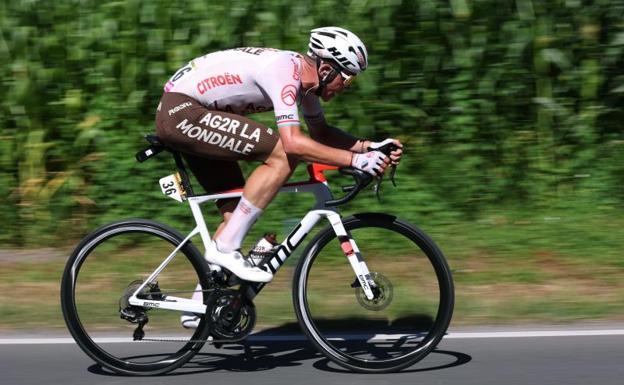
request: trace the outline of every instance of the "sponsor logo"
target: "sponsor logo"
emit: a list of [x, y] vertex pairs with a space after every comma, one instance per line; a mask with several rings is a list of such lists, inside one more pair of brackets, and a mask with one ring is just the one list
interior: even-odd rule
[[272, 106], [270, 106], [254, 105], [254, 103], [250, 103], [243, 109], [242, 114], [244, 115], [252, 113], [263, 112], [274, 110]]
[[204, 79], [197, 83], [197, 89], [201, 96], [202, 95], [211, 89], [219, 87], [228, 85], [232, 85], [243, 84], [240, 74], [225, 73], [220, 75], [208, 77]]
[[192, 103], [190, 102], [186, 102], [173, 108], [168, 111], [169, 116], [176, 113], [185, 108], [188, 107], [192, 106]]
[[297, 95], [297, 90], [295, 86], [291, 84], [284, 86], [281, 92], [281, 98], [284, 103], [289, 106], [291, 106], [295, 104]]
[[275, 52], [279, 51], [279, 50], [271, 48], [264, 48], [246, 47], [243, 47], [239, 48], [231, 49], [234, 51], [238, 51], [250, 54], [256, 55], [260, 55], [265, 52]]
[[186, 119], [185, 119], [176, 126], [182, 133], [190, 138], [210, 144], [237, 153], [245, 155], [250, 154], [260, 140], [261, 127], [250, 127], [248, 123], [241, 123], [240, 121], [209, 112], [199, 122], [210, 128], [222, 131], [222, 133], [204, 128], [199, 126], [195, 126]]
[[273, 110], [273, 106], [269, 106], [255, 105], [254, 103], [250, 103], [246, 105], [234, 105], [228, 104], [224, 105], [220, 105], [219, 101], [215, 101], [209, 105], [211, 110], [223, 111], [224, 112], [234, 113], [240, 115], [245, 115], [253, 113], [270, 111]]
[[[309, 232], [304, 232], [304, 231], [300, 222], [295, 229], [288, 236], [284, 243], [280, 244], [277, 248], [272, 259], [262, 267], [266, 270], [275, 273], [283, 264], [297, 246], [305, 239]], [[261, 283], [251, 286], [250, 286], [257, 294], [265, 284]], [[298, 237], [298, 240], [294, 242], [292, 240]]]
[[294, 114], [282, 114], [276, 116], [276, 123], [279, 125], [285, 125], [289, 124], [290, 125], [299, 125], [299, 121], [295, 116]]
[[278, 121], [285, 120], [293, 120], [294, 118], [294, 114], [283, 114], [276, 117], [277, 122]]
[[145, 307], [157, 308], [160, 307], [160, 304], [156, 302], [154, 302], [144, 301], [143, 304], [144, 308]]
[[366, 290], [370, 290], [370, 289], [369, 285], [367, 281], [362, 275], [358, 275], [359, 280], [362, 286], [362, 289]]
[[335, 47], [330, 47], [328, 50], [336, 60], [345, 66], [353, 65], [349, 59], [343, 56], [342, 55]]

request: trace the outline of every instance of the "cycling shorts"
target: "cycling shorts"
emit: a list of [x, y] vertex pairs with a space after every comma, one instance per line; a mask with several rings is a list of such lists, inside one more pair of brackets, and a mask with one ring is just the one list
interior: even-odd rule
[[[279, 140], [279, 135], [277, 131], [239, 115], [209, 109], [185, 94], [169, 92], [163, 95], [156, 116], [156, 132], [161, 141], [168, 146], [182, 153], [189, 167], [199, 182], [207, 193], [214, 193], [242, 187], [246, 183], [237, 160], [247, 160], [266, 161]], [[227, 200], [217, 202], [218, 207], [228, 202]]]
[[265, 161], [273, 150], [279, 139], [278, 131], [239, 115], [209, 109], [192, 98], [184, 94], [170, 92], [163, 95], [156, 116], [156, 130], [157, 134], [165, 144], [181, 152], [203, 157], [230, 161], [247, 160]]

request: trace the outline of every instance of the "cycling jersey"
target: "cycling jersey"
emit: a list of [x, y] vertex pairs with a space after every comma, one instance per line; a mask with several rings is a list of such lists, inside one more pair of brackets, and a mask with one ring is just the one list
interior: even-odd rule
[[175, 73], [166, 83], [164, 87], [165, 92], [174, 92], [188, 95], [209, 109], [217, 110], [241, 115], [274, 110], [277, 127], [299, 124], [298, 104], [302, 106], [304, 116], [310, 126], [324, 119], [318, 97], [312, 94], [301, 95], [301, 56], [295, 52], [266, 48], [256, 48], [246, 47], [211, 53], [194, 59]]

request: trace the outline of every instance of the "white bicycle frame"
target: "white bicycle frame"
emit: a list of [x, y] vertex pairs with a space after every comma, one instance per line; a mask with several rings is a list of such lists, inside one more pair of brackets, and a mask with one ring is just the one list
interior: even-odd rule
[[[311, 180], [307, 182], [286, 184], [280, 189], [278, 193], [312, 193], [316, 199], [316, 205], [304, 217], [279, 246], [273, 257], [266, 265], [274, 274], [278, 271], [286, 260], [299, 245], [315, 225], [323, 218], [327, 218], [339, 240], [340, 245], [350, 264], [368, 300], [375, 298], [370, 286], [371, 278], [368, 268], [355, 242], [345, 229], [340, 215], [335, 208], [325, 206], [325, 202], [332, 199], [332, 195], [326, 181], [311, 175]], [[242, 197], [242, 189], [229, 192], [207, 195], [194, 196], [186, 198], [190, 206], [196, 226], [129, 298], [129, 304], [134, 306], [182, 311], [205, 314], [206, 306], [200, 301], [168, 295], [162, 300], [147, 300], [136, 297], [148, 284], [155, 281], [159, 275], [173, 259], [181, 248], [194, 236], [200, 235], [206, 254], [215, 248], [214, 242], [210, 236], [200, 205], [207, 202], [227, 198]], [[179, 201], [183, 201], [180, 187], [174, 174], [161, 179], [160, 183], [163, 193]], [[263, 282], [248, 285], [246, 294], [250, 300], [257, 295], [264, 286]], [[219, 270], [219, 266], [210, 264], [211, 270]]]

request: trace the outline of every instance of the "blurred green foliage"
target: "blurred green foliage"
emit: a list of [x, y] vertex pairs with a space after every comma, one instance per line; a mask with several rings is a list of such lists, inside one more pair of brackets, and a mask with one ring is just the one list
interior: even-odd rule
[[[445, 0], [239, 1], [229, 2], [142, 0], [110, 1], [93, 0], [7, 1], [0, 2], [0, 199], [1, 243], [16, 245], [64, 244], [106, 221], [133, 216], [188, 223], [188, 210], [161, 195], [156, 180], [174, 170], [171, 160], [163, 156], [139, 166], [133, 154], [144, 145], [142, 135], [153, 130], [153, 118], [165, 80], [187, 61], [206, 52], [241, 46], [268, 46], [304, 52], [310, 28], [334, 24], [353, 30], [366, 42], [370, 55], [370, 69], [358, 79], [353, 89], [325, 107], [331, 122], [356, 135], [373, 138], [398, 137], [406, 143], [406, 156], [399, 173], [400, 189], [383, 201], [388, 211], [400, 212], [408, 219], [426, 216], [444, 221], [474, 218], [503, 206], [540, 211], [551, 207], [609, 211], [613, 215], [621, 214], [624, 198], [624, 0]], [[289, 208], [304, 210], [310, 202], [288, 197]], [[375, 198], [367, 197], [351, 205], [352, 209], [368, 208]], [[271, 125], [270, 114], [252, 117]]]

